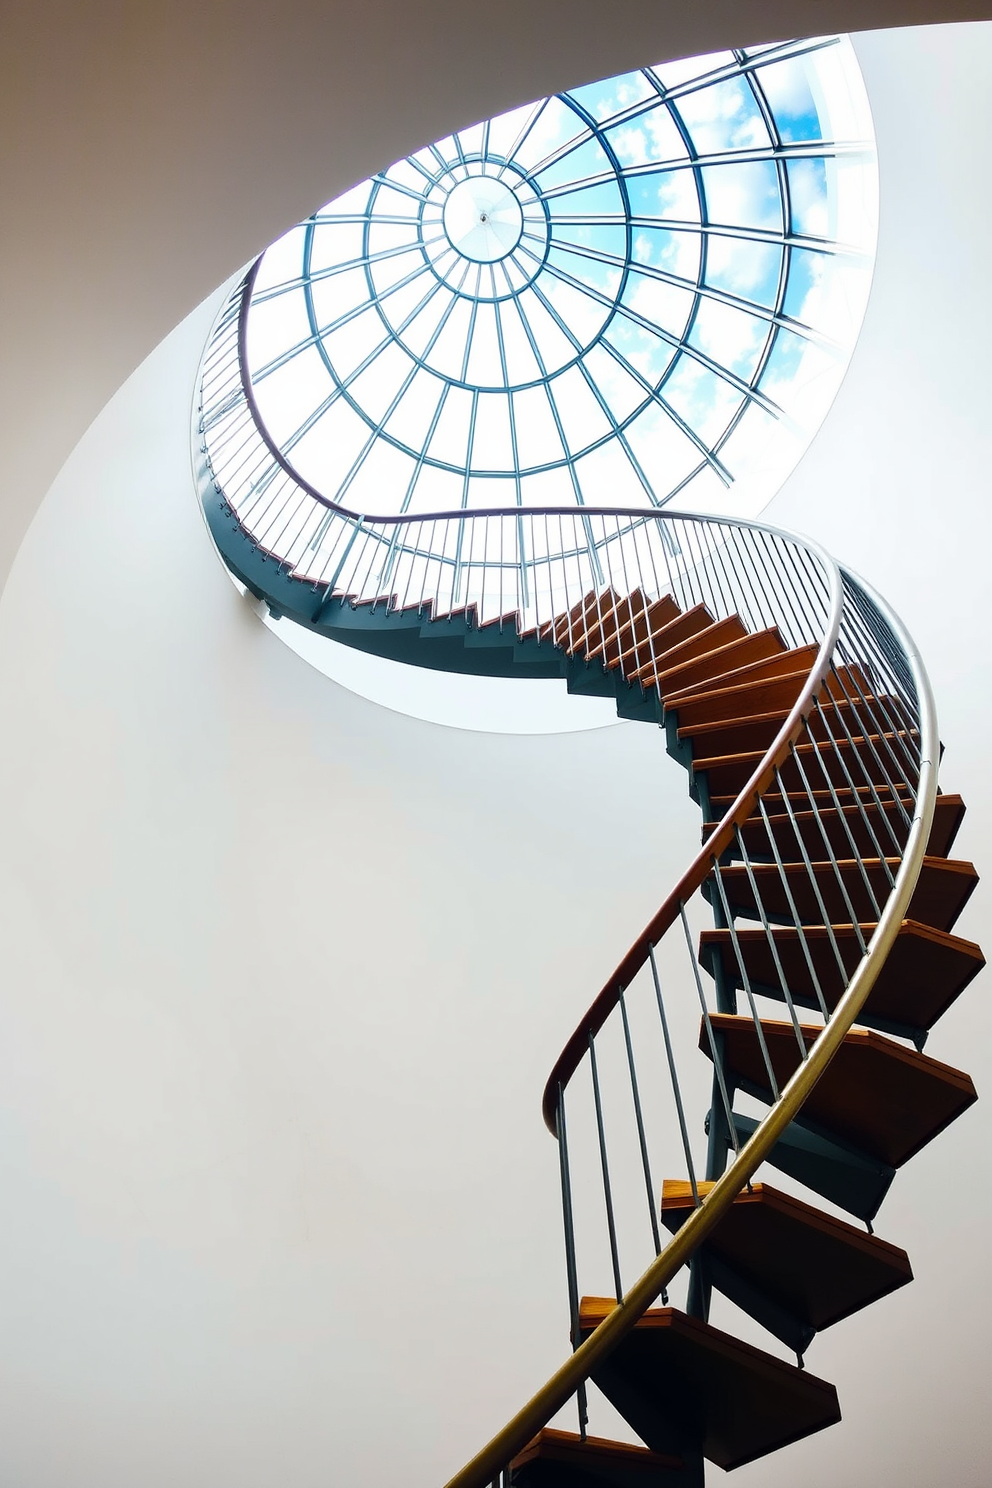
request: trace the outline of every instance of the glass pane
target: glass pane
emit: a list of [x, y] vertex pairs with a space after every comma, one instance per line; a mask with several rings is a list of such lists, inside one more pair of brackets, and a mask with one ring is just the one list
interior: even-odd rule
[[[339, 197], [266, 250], [257, 268], [248, 325], [248, 361], [261, 417], [284, 456], [312, 481], [383, 511], [523, 501], [654, 504], [677, 492], [686, 505], [727, 491], [718, 449], [733, 451], [735, 480], [786, 468], [801, 447], [800, 424], [812, 431], [839, 383], [865, 308], [874, 243], [877, 191], [856, 65], [846, 40], [836, 38], [691, 59], [603, 80], [513, 110], [438, 141]], [[787, 427], [749, 404], [748, 385], [754, 378], [792, 420]], [[802, 150], [829, 122], [841, 154], [809, 158]], [[294, 542], [304, 544], [323, 519], [301, 510]], [[805, 333], [774, 329], [779, 311]]]

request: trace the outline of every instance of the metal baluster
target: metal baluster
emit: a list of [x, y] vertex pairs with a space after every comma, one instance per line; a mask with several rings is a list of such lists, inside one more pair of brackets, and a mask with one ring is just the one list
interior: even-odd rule
[[716, 1039], [706, 1001], [697, 961], [694, 952], [684, 904], [680, 904], [680, 915], [683, 926], [687, 948], [693, 972], [704, 1023], [714, 1065], [715, 1076], [721, 1097], [729, 1133], [735, 1152], [739, 1150], [739, 1142], [732, 1116], [732, 1110]]
[[634, 1059], [629, 1023], [624, 995], [622, 991], [619, 1000], [635, 1115], [653, 1241], [656, 1255], [660, 1253], [661, 1243], [656, 1210], [656, 1199], [653, 1186]]
[[[768, 1051], [760, 1018], [756, 1005], [750, 977], [740, 945], [734, 918], [730, 912], [720, 872], [718, 859], [714, 856], [711, 860], [714, 880], [720, 897], [721, 905], [737, 962], [743, 988], [750, 1010], [773, 1098], [777, 1102], [779, 1095], [778, 1084]], [[773, 946], [773, 954], [785, 994], [785, 984], [776, 950]], [[797, 1026], [797, 1038], [802, 1042]]]
[[611, 1257], [615, 1288], [616, 1300], [620, 1301], [623, 1295], [619, 1261], [618, 1248], [603, 1117], [594, 1035], [590, 1031], [588, 1041], [602, 1172]]
[[[570, 1317], [570, 1329], [573, 1351], [579, 1346], [579, 1297], [576, 1260], [573, 1207], [572, 1203], [570, 1169], [568, 1154], [563, 1085], [559, 1083], [556, 1119], [556, 1131], [558, 1142], [566, 1257], [566, 1267]], [[577, 1399], [580, 1437], [585, 1440], [588, 1416], [586, 1391], [584, 1382], [577, 1392]]]
[[[803, 836], [795, 815], [781, 772], [776, 768], [775, 778], [796, 837], [827, 936], [832, 948], [843, 983], [847, 982], [848, 972], [840, 952], [833, 930], [832, 922], [821, 893]], [[808, 784], [803, 776], [807, 796], [813, 816], [821, 833], [828, 856], [833, 854], [827, 835]], [[796, 762], [795, 745], [790, 747], [792, 759]]]
[[663, 998], [660, 979], [656, 962], [654, 944], [649, 944], [648, 949], [671, 1083], [679, 1124], [686, 1165], [695, 1207], [699, 1206], [700, 1201], [681, 1091]]
[[[798, 912], [786, 871], [763, 800], [760, 796], [757, 804], [761, 815], [793, 920], [797, 930], [818, 1005], [825, 1021], [830, 1017], [807, 939], [805, 927]], [[736, 833], [742, 855], [745, 849], [739, 826]]]

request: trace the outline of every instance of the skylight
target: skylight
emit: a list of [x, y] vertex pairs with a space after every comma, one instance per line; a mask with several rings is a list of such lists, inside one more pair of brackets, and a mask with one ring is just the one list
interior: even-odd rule
[[[834, 36], [654, 66], [547, 98], [439, 140], [334, 200], [272, 245], [257, 265], [246, 329], [247, 366], [256, 415], [281, 465], [327, 501], [369, 514], [569, 505], [673, 506], [749, 515], [765, 504], [806, 448], [842, 379], [864, 314], [873, 260], [877, 192], [870, 118], [854, 53], [846, 39]], [[251, 495], [227, 488], [250, 525]]]

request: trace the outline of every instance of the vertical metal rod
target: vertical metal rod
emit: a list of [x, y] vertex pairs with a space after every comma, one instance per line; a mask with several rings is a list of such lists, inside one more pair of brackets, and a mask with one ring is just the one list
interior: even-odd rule
[[[905, 708], [904, 686], [889, 664], [886, 652], [879, 640], [864, 623], [854, 606], [846, 618], [848, 631], [852, 633], [852, 642], [855, 635], [860, 632], [863, 642], [876, 658], [881, 660], [888, 677], [876, 677], [899, 702]], [[906, 732], [908, 720], [893, 719], [880, 690], [876, 689], [874, 696], [874, 705], [898, 741], [902, 753], [914, 772], [918, 771], [920, 763], [920, 745]], [[886, 731], [884, 727], [879, 727], [872, 704], [862, 690], [864, 705], [880, 734]], [[918, 721], [915, 705], [908, 713]], [[900, 729], [905, 733], [905, 737], [900, 736]], [[855, 711], [857, 706], [850, 700]]]
[[656, 1208], [657, 1198], [654, 1191], [635, 1066], [629, 1022], [624, 993], [620, 994], [620, 1006], [633, 1100], [652, 1236], [656, 1254], [660, 1254], [661, 1244]]
[[[897, 794], [897, 784], [908, 784], [907, 773], [919, 775], [919, 760], [910, 755], [903, 745], [899, 729], [893, 728], [889, 730], [900, 744], [904, 757], [904, 762], [899, 761], [890, 742], [886, 736], [886, 731], [872, 715], [871, 706], [863, 696], [862, 700], [872, 726], [879, 731], [875, 736], [880, 740], [891, 760], [896, 776], [895, 783], [890, 777], [888, 768], [883, 764], [873, 738], [868, 729], [862, 724], [863, 738], [891, 789]], [[860, 722], [857, 705], [848, 695], [847, 700], [854, 718]], [[838, 713], [838, 721], [844, 728], [853, 747], [853, 740], [842, 716]], [[841, 680], [840, 685], [847, 692]], [[906, 731], [902, 725], [902, 732]]]
[[[825, 828], [821, 822], [821, 834], [824, 838], [828, 861], [832, 868], [849, 919], [864, 955], [867, 948], [864, 936], [835, 853], [829, 843]], [[835, 784], [827, 767], [826, 739], [819, 741], [811, 735], [813, 746], [813, 756], [818, 764], [833, 805], [843, 819]], [[834, 754], [854, 796], [857, 792], [846, 762], [830, 729], [825, 716], [817, 703], [818, 714]], [[805, 780], [805, 769], [797, 760], [797, 764]], [[856, 852], [854, 860], [860, 864], [862, 858]], [[856, 746], [851, 745], [856, 755]]]
[[[758, 805], [793, 920], [798, 932], [807, 966], [820, 1012], [826, 1021], [829, 1015], [818, 976], [806, 936], [805, 926], [797, 908], [785, 868], [763, 799], [759, 798]], [[739, 827], [737, 833], [741, 853], [745, 850]]]
[[[797, 840], [826, 933], [830, 942], [843, 981], [846, 986], [848, 971], [839, 950], [833, 931], [831, 918], [826, 908], [803, 835], [800, 829], [780, 771], [776, 769], [775, 778], [778, 785]], [[806, 793], [810, 803], [812, 814], [821, 832], [828, 854], [832, 851], [812, 793], [806, 782]], [[793, 760], [796, 755], [793, 747]]]
[[700, 1202], [680, 1086], [662, 993], [661, 984], [655, 957], [655, 945], [649, 944], [649, 956], [666, 1052], [671, 1084], [676, 1107], [685, 1159], [695, 1207], [698, 1207]]
[[[835, 701], [833, 711], [840, 729], [846, 739], [852, 754], [857, 759], [867, 782], [872, 778], [863, 752], [865, 748], [875, 762], [884, 782], [896, 796], [900, 786], [909, 787], [908, 776], [918, 773], [918, 761], [909, 758], [908, 764], [898, 759], [883, 728], [875, 735], [870, 730], [880, 726], [872, 718], [867, 726], [859, 717], [856, 704], [851, 703], [851, 712], [860, 730], [856, 741], [841, 708]], [[878, 744], [882, 746], [892, 763], [887, 765], [880, 754]], [[831, 738], [837, 750], [837, 745], [831, 732]], [[870, 711], [870, 706], [863, 699], [866, 708]]]
[[[839, 812], [839, 821], [848, 841], [853, 861], [858, 865], [862, 879], [877, 921], [880, 914], [880, 906], [862, 857], [858, 850], [846, 816], [843, 812]], [[836, 744], [825, 712], [817, 701], [817, 707], [825, 730], [836, 749]], [[828, 781], [832, 800], [839, 811], [839, 800], [832, 782]], [[835, 856], [833, 862], [835, 872], [840, 878], [840, 870]], [[845, 892], [845, 902], [853, 914], [853, 906]], [[854, 799], [858, 799], [858, 793], [854, 791]]]
[[[570, 1330], [573, 1352], [579, 1345], [579, 1299], [574, 1232], [574, 1218], [567, 1141], [563, 1087], [559, 1082], [556, 1122], [558, 1140], [565, 1240], [567, 1281], [570, 1316]], [[588, 1415], [585, 1383], [577, 1390], [577, 1400], [580, 1435], [585, 1440]]]
[[745, 583], [747, 576], [742, 535], [737, 529], [732, 529], [731, 538], [736, 560], [734, 565], [740, 593], [740, 601], [737, 609], [752, 635], [768, 627], [769, 619], [760, 603], [756, 601], [753, 586], [749, 581]]
[[738, 937], [734, 918], [730, 912], [719, 870], [719, 862], [715, 856], [712, 860], [714, 875], [727, 927], [729, 931], [743, 986], [750, 1010], [765, 1068], [774, 1101], [779, 1100], [779, 1088], [768, 1050], [749, 975]]
[[[871, 840], [875, 843], [880, 857], [884, 857], [877, 834], [872, 826], [863, 797], [866, 790], [874, 803], [898, 856], [902, 856], [902, 845], [890, 819], [890, 815], [875, 783], [871, 778], [870, 772], [864, 772], [866, 785], [856, 787], [849, 771], [845, 771], [845, 776], [854, 801], [861, 813]], [[905, 803], [901, 798], [898, 791], [890, 786], [890, 792], [887, 798], [889, 804], [896, 803], [907, 827], [910, 820]]]
[[739, 1141], [733, 1120], [731, 1104], [726, 1085], [720, 1052], [712, 1025], [696, 958], [694, 952], [684, 904], [679, 907], [688, 952], [694, 975], [695, 982], [714, 1067], [714, 1071], [721, 1097], [727, 1122], [728, 1131], [736, 1153], [739, 1149]]
[[619, 1263], [618, 1248], [609, 1171], [603, 1115], [594, 1035], [589, 1033], [589, 1049], [601, 1162], [612, 1265], [617, 1302], [622, 1299], [623, 1293]]
[[[773, 593], [778, 592], [779, 597], [785, 601], [784, 607], [791, 614], [794, 644], [799, 645], [805, 638], [813, 638], [815, 632], [814, 628], [804, 623], [805, 618], [797, 595], [793, 585], [787, 582], [784, 567], [775, 561], [775, 557], [771, 554], [768, 533], [758, 532], [756, 545], [760, 554], [767, 582]], [[776, 549], [782, 545], [776, 542]]]
[[[750, 859], [744, 848], [738, 827], [736, 835], [742, 854], [742, 861], [760, 920], [773, 958], [783, 997], [787, 1006], [800, 1049], [801, 1057], [805, 1060], [807, 1052], [793, 1000], [792, 993], [785, 974], [774, 933], [774, 928], [770, 923]], [[801, 925], [786, 881], [785, 886], [793, 912], [793, 925], [801, 934]], [[727, 901], [724, 887], [721, 881], [720, 890], [725, 906]], [[720, 870], [717, 864], [717, 875], [719, 879]]]
[[708, 535], [710, 543], [710, 557], [712, 568], [717, 577], [717, 584], [721, 602], [720, 607], [721, 613], [714, 618], [720, 619], [728, 617], [736, 612], [733, 585], [724, 558], [725, 545], [722, 527], [709, 526]]

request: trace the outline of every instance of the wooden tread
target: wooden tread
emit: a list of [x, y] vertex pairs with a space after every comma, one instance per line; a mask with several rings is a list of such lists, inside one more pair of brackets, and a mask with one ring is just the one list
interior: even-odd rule
[[574, 607], [551, 623], [549, 629], [556, 643], [568, 650], [574, 649], [576, 644], [599, 616], [612, 610], [620, 596], [611, 587], [601, 593], [593, 591], [586, 594]]
[[[820, 788], [826, 780], [839, 787], [846, 787], [851, 777], [859, 787], [864, 782], [887, 785], [890, 777], [899, 775], [901, 784], [910, 765], [902, 752], [916, 741], [916, 730], [898, 730], [857, 740], [853, 747], [847, 739], [832, 743], [800, 743], [795, 750], [811, 787]], [[763, 760], [766, 751], [750, 749], [725, 755], [694, 759], [691, 767], [694, 775], [706, 774], [710, 792], [736, 794], [745, 786]], [[779, 771], [787, 791], [798, 792], [803, 789], [803, 778], [791, 754]]]
[[[822, 921], [821, 902], [832, 924], [851, 916], [838, 880], [842, 880], [846, 896], [859, 920], [870, 921], [877, 911], [869, 895], [866, 878], [878, 904], [883, 906], [891, 891], [891, 883], [899, 869], [900, 858], [869, 858], [811, 863], [818, 897], [804, 862], [783, 862], [781, 871], [776, 863], [752, 863], [749, 871], [743, 863], [723, 867], [720, 875], [730, 908], [737, 914], [760, 918], [752, 879], [768, 917], [792, 923], [792, 904], [805, 924]], [[972, 862], [926, 856], [906, 917], [945, 932], [951, 930], [979, 880]], [[710, 892], [711, 902], [718, 902]]]
[[[986, 963], [979, 945], [912, 920], [904, 920], [860, 1016], [860, 1022], [881, 1023], [891, 1031], [905, 1031], [907, 1037], [930, 1029]], [[834, 1010], [863, 954], [853, 924], [834, 924], [831, 936], [821, 923], [798, 928], [792, 924], [758, 929], [737, 928], [736, 940], [753, 991], [783, 1001], [784, 997], [772, 948], [773, 941], [794, 1004], [815, 1010], [819, 1009], [806, 952], [810, 955], [829, 1012]], [[743, 976], [729, 928], [702, 931], [698, 960], [713, 976], [719, 960], [729, 984], [743, 989]], [[866, 944], [876, 925], [867, 922], [859, 927]], [[835, 944], [848, 975], [843, 977], [834, 952]]]
[[771, 627], [681, 665], [669, 666], [659, 673], [658, 684], [668, 706], [676, 707], [683, 696], [698, 695], [701, 690], [736, 685], [740, 683], [775, 677], [805, 668], [807, 672], [815, 660], [818, 648], [812, 646], [788, 651], [777, 627]]
[[616, 666], [623, 655], [634, 649], [641, 648], [649, 656], [650, 639], [654, 633], [679, 617], [681, 611], [672, 597], [667, 595], [649, 604], [641, 592], [635, 591], [630, 603], [622, 601], [602, 626], [600, 639], [587, 650], [587, 660], [601, 659], [607, 666]]
[[[812, 1336], [913, 1280], [906, 1251], [768, 1185], [760, 1182], [739, 1195], [701, 1249], [714, 1285], [788, 1346], [801, 1353]], [[689, 1182], [665, 1180], [660, 1215], [668, 1231], [676, 1233], [695, 1206]], [[698, 1190], [702, 1198], [714, 1185], [701, 1182]]]
[[[691, 729], [740, 719], [757, 717], [784, 711], [786, 717], [808, 681], [809, 667], [798, 670], [788, 670], [777, 676], [755, 679], [730, 685], [684, 693], [679, 701], [669, 700], [669, 706], [677, 711], [680, 729]], [[839, 694], [839, 686], [834, 682], [834, 691], [824, 684], [818, 695], [821, 702], [827, 703]]]
[[[694, 753], [707, 756], [726, 755], [755, 750], [765, 751], [774, 741], [790, 714], [792, 704], [767, 712], [755, 712], [682, 726], [683, 711], [679, 710], [678, 738], [692, 741]], [[839, 702], [828, 699], [821, 704], [822, 712], [816, 712], [807, 720], [805, 736], [830, 744], [831, 738], [848, 743], [848, 736], [858, 744], [871, 735], [877, 725], [895, 721], [886, 701], [871, 697], [853, 706], [845, 700]], [[894, 769], [894, 762], [887, 760], [888, 770]], [[900, 758], [900, 768], [905, 769], [906, 761]], [[888, 718], [882, 713], [880, 704], [884, 704]]]
[[632, 680], [639, 679], [640, 670], [655, 668], [659, 659], [710, 628], [717, 622], [705, 604], [700, 603], [685, 611], [652, 632], [649, 655], [641, 667], [631, 666], [633, 649], [622, 658], [625, 674]]
[[743, 639], [747, 633], [737, 615], [720, 620], [712, 620], [704, 627], [700, 627], [687, 637], [674, 642], [675, 630], [659, 632], [652, 638], [652, 651], [638, 667], [625, 667], [625, 673], [633, 680], [646, 680], [655, 676], [661, 668], [673, 668], [707, 654], [720, 647]]
[[[813, 1090], [797, 1120], [894, 1168], [900, 1167], [964, 1112], [978, 1098], [970, 1076], [870, 1030], [852, 1029]], [[754, 1023], [750, 1018], [714, 1013], [710, 1019], [714, 1032], [723, 1036], [726, 1075], [744, 1090], [763, 1101], [771, 1101], [771, 1093]], [[760, 1021], [775, 1077], [781, 1089], [799, 1065], [800, 1055], [792, 1022]], [[803, 1025], [801, 1031], [807, 1048], [811, 1048], [822, 1029]], [[699, 1047], [711, 1058], [708, 1038], [702, 1025]]]
[[[779, 795], [763, 797], [771, 829], [781, 857], [786, 860], [801, 857], [800, 840], [812, 858], [824, 853], [824, 832], [831, 850], [840, 856], [849, 856], [852, 837], [857, 850], [868, 855], [877, 855], [879, 843], [886, 850], [893, 845], [885, 822], [889, 823], [897, 841], [903, 845], [909, 829], [899, 807], [893, 799], [884, 799], [879, 807], [865, 790], [860, 805], [855, 803], [849, 790], [838, 793], [840, 810], [830, 804], [829, 794], [814, 814], [805, 793], [797, 793], [791, 801], [795, 823], [790, 818]], [[927, 850], [934, 857], [948, 857], [965, 813], [965, 806], [959, 794], [938, 795]], [[755, 857], [773, 858], [767, 828], [757, 812], [740, 828], [745, 849]], [[722, 814], [732, 803], [733, 797], [711, 797], [711, 809]], [[703, 827], [703, 840], [714, 831], [718, 822], [710, 820]]]
[[589, 1436], [583, 1439], [578, 1434], [545, 1427], [510, 1463], [510, 1482], [513, 1488], [654, 1488], [654, 1484], [675, 1486], [684, 1481], [682, 1456], [652, 1452], [646, 1447]]
[[[655, 1451], [687, 1456], [694, 1448], [710, 1461], [727, 1470], [747, 1463], [837, 1422], [841, 1416], [834, 1386], [671, 1307], [649, 1310], [592, 1374], [592, 1379], [642, 1440]], [[580, 1305], [580, 1333], [586, 1338], [615, 1304], [612, 1299], [584, 1297]]]
[[[585, 613], [584, 620], [585, 629], [581, 631], [574, 630], [570, 644], [572, 649], [582, 651], [587, 660], [602, 654], [603, 648], [615, 643], [618, 633], [627, 624], [633, 623], [647, 609], [647, 601], [642, 591], [636, 590], [629, 596], [617, 596], [613, 604], [606, 602]], [[672, 608], [676, 616], [679, 612], [678, 607], [673, 603]]]

